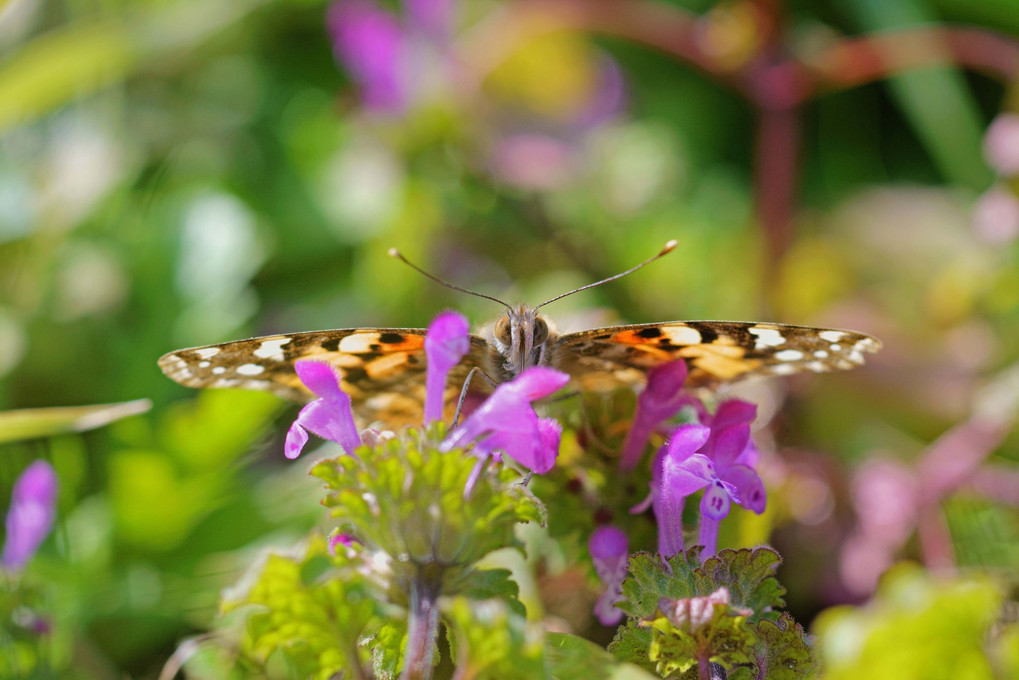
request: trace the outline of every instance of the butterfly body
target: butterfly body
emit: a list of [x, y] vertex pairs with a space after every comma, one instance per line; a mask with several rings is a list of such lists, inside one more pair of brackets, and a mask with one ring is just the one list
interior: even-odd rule
[[[880, 341], [857, 332], [768, 323], [709, 321], [670, 322], [609, 327], [559, 335], [550, 319], [524, 304], [511, 308], [480, 335], [471, 335], [471, 349], [448, 378], [446, 400], [451, 409], [471, 368], [481, 369], [490, 379], [472, 381], [472, 392], [490, 392], [489, 382], [496, 384], [508, 381], [531, 366], [550, 366], [570, 374], [576, 390], [604, 392], [623, 387], [641, 387], [649, 369], [674, 360], [686, 360], [689, 370], [687, 386], [708, 388], [747, 377], [841, 370], [863, 365], [865, 353], [878, 351]], [[313, 398], [294, 373], [294, 362], [301, 359], [325, 361], [341, 371], [343, 389], [351, 395], [355, 411], [365, 423], [377, 421], [388, 427], [420, 423], [424, 398], [425, 369], [424, 328], [364, 329], [354, 328], [268, 336], [170, 352], [158, 361], [165, 375], [189, 387], [227, 387], [266, 390], [300, 402]]]

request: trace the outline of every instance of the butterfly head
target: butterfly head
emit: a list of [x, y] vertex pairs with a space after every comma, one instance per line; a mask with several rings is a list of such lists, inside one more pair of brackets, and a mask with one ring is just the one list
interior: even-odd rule
[[506, 313], [497, 320], [492, 330], [492, 339], [495, 347], [506, 359], [506, 367], [514, 376], [530, 367], [542, 364], [548, 342], [555, 332], [549, 320], [527, 305], [521, 304], [515, 308], [507, 306]]

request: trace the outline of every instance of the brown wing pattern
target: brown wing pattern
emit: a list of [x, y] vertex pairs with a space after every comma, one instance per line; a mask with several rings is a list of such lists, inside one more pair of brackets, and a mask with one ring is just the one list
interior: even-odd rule
[[550, 347], [548, 364], [572, 374], [582, 391], [601, 391], [642, 384], [647, 370], [660, 364], [683, 358], [689, 367], [688, 386], [706, 387], [759, 375], [787, 375], [806, 371], [824, 372], [854, 368], [864, 363], [864, 353], [879, 351], [881, 344], [877, 339], [858, 332], [768, 323], [707, 321], [691, 321], [633, 325], [596, 329], [562, 336]]
[[[168, 377], [186, 386], [200, 388], [235, 388], [265, 390], [294, 401], [305, 402], [315, 397], [301, 383], [294, 370], [294, 362], [303, 358], [327, 362], [342, 372], [342, 389], [350, 394], [355, 412], [364, 423], [382, 421], [388, 427], [421, 423], [425, 388], [424, 329], [339, 329], [267, 336], [175, 351], [163, 356], [157, 364]], [[488, 344], [482, 339], [472, 335], [470, 352], [450, 374], [445, 395], [448, 409], [454, 405], [464, 379], [473, 366], [488, 367]], [[471, 390], [482, 391], [488, 389], [483, 380], [474, 380]]]

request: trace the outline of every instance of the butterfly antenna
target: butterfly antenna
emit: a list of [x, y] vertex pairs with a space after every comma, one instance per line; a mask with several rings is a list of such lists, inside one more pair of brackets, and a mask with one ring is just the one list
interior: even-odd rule
[[562, 294], [544, 302], [534, 307], [535, 310], [541, 307], [578, 292], [604, 284], [623, 277], [636, 271], [667, 254], [673, 250], [677, 245], [678, 241], [674, 239], [668, 241], [664, 246], [660, 252], [637, 265], [625, 271], [593, 283], [588, 284]]
[[497, 298], [484, 294], [479, 293], [454, 285], [435, 276], [422, 269], [408, 260], [396, 247], [390, 248], [388, 252], [389, 256], [397, 258], [410, 267], [426, 277], [448, 288], [474, 296], [490, 300], [500, 304], [509, 309], [510, 305]]

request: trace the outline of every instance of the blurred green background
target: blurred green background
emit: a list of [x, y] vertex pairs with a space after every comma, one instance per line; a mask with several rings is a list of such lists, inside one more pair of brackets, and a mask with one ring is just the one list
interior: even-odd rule
[[130, 2], [0, 0], [0, 410], [153, 399], [153, 411], [93, 432], [0, 445], [0, 508], [18, 474], [37, 456], [52, 460], [61, 480], [57, 529], [27, 570], [35, 590], [17, 595], [52, 619], [47, 645], [56, 677], [155, 678], [182, 638], [210, 627], [218, 595], [266, 545], [287, 546], [324, 518], [306, 464], [283, 461], [281, 434], [296, 411], [268, 394], [190, 392], [162, 376], [154, 361], [170, 349], [277, 332], [364, 326], [423, 326], [442, 308], [457, 307], [479, 325], [499, 315], [495, 305], [433, 285], [385, 254], [392, 245], [440, 277], [489, 295], [535, 303], [636, 264], [676, 237], [678, 251], [634, 276], [558, 302], [546, 310], [564, 328], [677, 319], [765, 320], [862, 330], [882, 338], [886, 348], [860, 371], [751, 386], [764, 414], [759, 435], [771, 501], [763, 520], [732, 516], [722, 543], [771, 541], [782, 553], [791, 609], [805, 622], [826, 605], [865, 600], [886, 565], [907, 557], [941, 570], [982, 570], [1014, 587], [1019, 561], [1019, 439], [1010, 431], [1019, 395], [1019, 212], [1008, 154], [1015, 136], [996, 142], [985, 131], [1019, 104], [1010, 81], [1019, 68], [1019, 5], [938, 0], [803, 2], [453, 1], [446, 33], [415, 24], [410, 3], [361, 4], [386, 15], [401, 32], [397, 101], [372, 104], [369, 80], [327, 26], [327, 3], [314, 0], [165, 0]]

